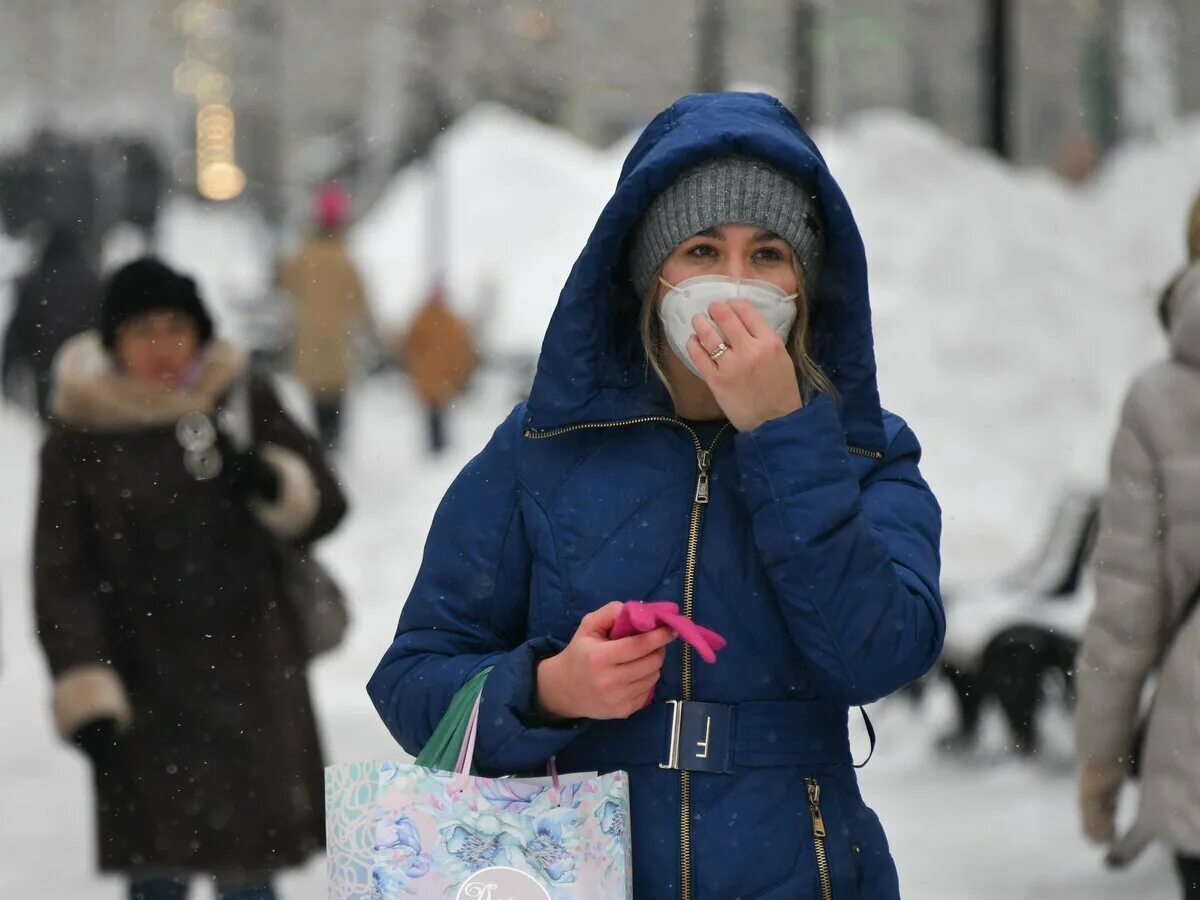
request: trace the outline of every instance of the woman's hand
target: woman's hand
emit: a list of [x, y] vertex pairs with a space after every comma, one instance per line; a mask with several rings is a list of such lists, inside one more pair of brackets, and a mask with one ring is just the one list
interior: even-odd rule
[[665, 648], [676, 636], [669, 628], [661, 627], [650, 632], [610, 641], [608, 635], [623, 605], [617, 600], [584, 617], [570, 643], [562, 652], [539, 663], [536, 671], [538, 708], [550, 717], [565, 719], [618, 719], [627, 717], [641, 708], [657, 683], [665, 657]]
[[[720, 302], [710, 305], [708, 312], [721, 333], [702, 315], [696, 315], [692, 322], [695, 333], [686, 345], [690, 356], [725, 415], [737, 430], [743, 432], [752, 430], [769, 420], [782, 417], [800, 409], [803, 405], [794, 363], [782, 339], [769, 326], [761, 314], [746, 301], [736, 300], [729, 303]], [[716, 359], [712, 358], [722, 344], [721, 332], [726, 348]]]

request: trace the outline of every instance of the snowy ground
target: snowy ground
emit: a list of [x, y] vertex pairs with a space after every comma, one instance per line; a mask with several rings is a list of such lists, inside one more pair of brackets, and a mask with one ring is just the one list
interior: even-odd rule
[[[1077, 837], [1069, 754], [1062, 724], [1053, 732], [1058, 739], [1043, 761], [1017, 764], [994, 750], [970, 762], [945, 761], [929, 750], [934, 735], [947, 724], [947, 697], [935, 694], [919, 712], [900, 699], [872, 710], [881, 743], [875, 757], [862, 773], [864, 792], [888, 828], [906, 896], [923, 900], [1098, 900], [1136, 896], [1149, 900], [1174, 896], [1161, 858], [1147, 857], [1130, 873], [1115, 877], [1101, 870], [1096, 854]], [[355, 510], [344, 528], [324, 546], [327, 558], [355, 599], [357, 619], [347, 646], [314, 668], [312, 677], [330, 761], [397, 756], [397, 750], [370, 707], [362, 687], [388, 640], [419, 558], [425, 531], [438, 498], [455, 472], [508, 409], [510, 388], [497, 385], [465, 400], [453, 421], [455, 449], [446, 460], [431, 465], [422, 452], [419, 414], [397, 381], [380, 378], [361, 392], [352, 411], [348, 444], [340, 464]], [[84, 760], [54, 739], [48, 708], [49, 683], [34, 639], [28, 581], [29, 536], [34, 500], [36, 433], [26, 420], [0, 413], [0, 494], [5, 502], [0, 523], [0, 593], [3, 599], [3, 666], [0, 677], [0, 897], [33, 900], [70, 897], [116, 900], [123, 895], [118, 882], [92, 875], [91, 799]], [[282, 880], [284, 900], [314, 900], [324, 897], [323, 865], [319, 862]]]

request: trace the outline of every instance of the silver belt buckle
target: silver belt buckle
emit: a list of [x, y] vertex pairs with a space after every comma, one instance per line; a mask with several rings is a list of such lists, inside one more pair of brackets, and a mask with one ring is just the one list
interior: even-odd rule
[[668, 753], [668, 763], [658, 763], [658, 768], [666, 770], [679, 769], [679, 759], [680, 737], [684, 700], [668, 700], [664, 701], [672, 707], [672, 720]]

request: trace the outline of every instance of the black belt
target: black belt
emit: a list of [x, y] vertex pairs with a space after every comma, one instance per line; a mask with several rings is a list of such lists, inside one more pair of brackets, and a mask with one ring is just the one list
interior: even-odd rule
[[[717, 773], [733, 773], [740, 769], [805, 765], [848, 766], [852, 764], [845, 707], [820, 701], [752, 701], [733, 705], [703, 702], [671, 700], [654, 704], [626, 719], [594, 722], [557, 757], [563, 771], [599, 770], [608, 771], [633, 766], [657, 764], [660, 768]], [[873, 749], [875, 734], [867, 721]]]

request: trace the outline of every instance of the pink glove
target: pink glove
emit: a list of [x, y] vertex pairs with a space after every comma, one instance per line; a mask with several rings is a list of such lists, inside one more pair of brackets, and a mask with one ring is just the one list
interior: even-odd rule
[[610, 639], [617, 639], [651, 631], [661, 626], [670, 628], [695, 649], [702, 659], [709, 664], [715, 662], [716, 652], [726, 646], [726, 640], [715, 632], [699, 625], [680, 613], [677, 604], [672, 602], [646, 602], [632, 600], [626, 601], [610, 631]]
[[[651, 631], [660, 626], [671, 628], [682, 639], [694, 648], [706, 663], [715, 663], [716, 652], [726, 646], [726, 640], [716, 632], [698, 625], [679, 612], [678, 605], [672, 602], [646, 602], [631, 600], [626, 602], [609, 632], [610, 639], [618, 639]], [[655, 694], [652, 689], [646, 700], [644, 707], [652, 703]]]

